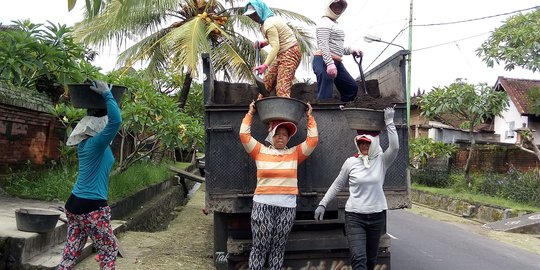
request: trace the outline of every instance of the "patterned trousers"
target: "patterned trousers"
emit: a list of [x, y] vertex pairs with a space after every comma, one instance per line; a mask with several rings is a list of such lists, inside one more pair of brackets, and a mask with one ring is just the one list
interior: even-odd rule
[[253, 207], [251, 215], [251, 225], [253, 237], [253, 244], [249, 259], [249, 269], [254, 270], [263, 269], [268, 256], [268, 270], [281, 270], [283, 264], [285, 248], [288, 236], [293, 226], [296, 213], [296, 208], [281, 207], [253, 202]]
[[[265, 86], [269, 91], [274, 88], [276, 92], [276, 96], [285, 97], [290, 97], [292, 84], [294, 79], [296, 70], [300, 64], [302, 55], [301, 50], [299, 45], [294, 45], [294, 46], [278, 54], [276, 58], [269, 68], [267, 73], [264, 77]], [[262, 98], [262, 94], [259, 98]]]
[[100, 269], [105, 270], [114, 270], [118, 249], [118, 245], [111, 226], [110, 221], [111, 217], [110, 212], [110, 207], [106, 206], [94, 211], [84, 214], [76, 215], [66, 211], [66, 215], [68, 219], [68, 232], [66, 244], [64, 249], [62, 261], [56, 270], [72, 269], [76, 263], [87, 240], [88, 236], [91, 238], [98, 253], [97, 257], [100, 262]]

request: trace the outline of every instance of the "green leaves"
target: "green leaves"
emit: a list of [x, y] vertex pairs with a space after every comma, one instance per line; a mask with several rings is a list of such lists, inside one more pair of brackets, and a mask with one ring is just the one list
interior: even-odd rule
[[501, 26], [493, 31], [490, 37], [476, 51], [478, 56], [490, 67], [503, 61], [506, 70], [512, 70], [517, 66], [534, 71], [540, 70], [540, 8], [530, 13], [516, 15], [511, 17]]
[[65, 25], [49, 23], [45, 25], [39, 24], [34, 24], [27, 20], [15, 22], [20, 29], [0, 32], [0, 80], [17, 86], [22, 86], [28, 88], [33, 88], [39, 79], [46, 79], [53, 82], [48, 87], [52, 88], [57, 87], [53, 84], [64, 84], [68, 82], [82, 82], [83, 78], [79, 70], [79, 64], [87, 59], [86, 51], [84, 47], [74, 41], [71, 35], [71, 29]]
[[[137, 40], [137, 42], [122, 53], [119, 59], [119, 64], [129, 67], [140, 61], [149, 64], [147, 71], [151, 76], [156, 76], [158, 72], [170, 69], [178, 70], [196, 77], [201, 53], [210, 53], [216, 72], [223, 72], [226, 79], [246, 79], [250, 80], [253, 76], [251, 70], [253, 64], [254, 52], [251, 41], [242, 35], [252, 33], [260, 35], [260, 26], [252, 20], [242, 15], [243, 7], [234, 6], [241, 1], [231, 0], [216, 1], [172, 0], [151, 1], [137, 0], [126, 0], [122, 1], [107, 1], [98, 15], [94, 17], [89, 16], [82, 22], [76, 26], [76, 38], [86, 44], [102, 47], [114, 41], [121, 45], [128, 40]], [[300, 41], [305, 60], [311, 53], [313, 41], [309, 32], [300, 27], [291, 25]], [[310, 25], [315, 23], [301, 14], [279, 9], [274, 9], [275, 13], [286, 18]]]
[[496, 91], [485, 84], [472, 85], [460, 80], [457, 80], [449, 86], [439, 88], [435, 88], [430, 92], [420, 98], [419, 103], [423, 115], [431, 119], [438, 117], [444, 117], [445, 113], [461, 120], [461, 122], [469, 122], [468, 127], [473, 127], [481, 123], [490, 117], [499, 116], [509, 105], [506, 93], [502, 91]]
[[409, 140], [409, 154], [410, 162], [413, 166], [418, 167], [421, 165], [425, 165], [430, 158], [449, 158], [457, 149], [456, 145], [448, 144], [443, 143], [445, 142], [435, 141], [430, 138], [420, 137], [415, 139]]

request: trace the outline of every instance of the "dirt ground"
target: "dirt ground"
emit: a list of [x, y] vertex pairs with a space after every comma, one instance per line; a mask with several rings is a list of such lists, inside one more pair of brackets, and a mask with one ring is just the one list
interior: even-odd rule
[[[212, 257], [213, 247], [212, 242], [213, 236], [212, 215], [204, 216], [201, 210], [204, 206], [204, 184], [190, 200], [188, 204], [182, 208], [177, 218], [172, 221], [166, 231], [153, 233], [141, 232], [127, 232], [120, 235], [119, 239], [124, 250], [124, 258], [119, 258], [117, 262], [117, 269], [199, 269], [203, 270], [214, 269]], [[504, 242], [540, 255], [540, 239], [532, 235], [497, 232], [483, 228], [481, 223], [434, 210], [415, 204], [412, 209], [406, 210], [419, 215], [449, 223], [475, 233]], [[75, 269], [80, 270], [92, 270], [100, 268], [92, 256], [80, 263]]]
[[[205, 197], [204, 184], [199, 189], [186, 205], [182, 207], [181, 212], [175, 220], [171, 221], [167, 230], [153, 233], [143, 232], [133, 232], [131, 231], [123, 233], [118, 236], [119, 240], [124, 251], [124, 258], [118, 258], [117, 263], [117, 269], [135, 270], [142, 269], [196, 269], [204, 270], [213, 269], [213, 229], [212, 225], [213, 221], [212, 215], [205, 216], [201, 210], [204, 206], [204, 195]], [[78, 270], [91, 270], [100, 269], [97, 263], [92, 256], [87, 258], [74, 268]]]

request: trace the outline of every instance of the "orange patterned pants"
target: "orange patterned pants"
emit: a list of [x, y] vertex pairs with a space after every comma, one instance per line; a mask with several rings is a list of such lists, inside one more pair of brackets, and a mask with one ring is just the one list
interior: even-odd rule
[[[278, 54], [274, 62], [270, 66], [267, 73], [264, 77], [265, 86], [268, 91], [272, 91], [274, 88], [277, 96], [284, 97], [290, 97], [292, 84], [294, 79], [296, 70], [300, 64], [302, 55], [301, 54], [300, 45], [294, 45], [294, 46]], [[260, 98], [263, 96], [259, 96], [259, 100]]]

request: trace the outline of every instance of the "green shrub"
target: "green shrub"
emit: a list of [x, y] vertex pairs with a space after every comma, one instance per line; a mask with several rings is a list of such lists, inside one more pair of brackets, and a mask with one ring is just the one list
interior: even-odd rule
[[[56, 199], [64, 202], [70, 195], [77, 178], [77, 166], [73, 166], [66, 169], [57, 166], [42, 172], [34, 172], [29, 170], [15, 174], [7, 178], [3, 187], [5, 191], [14, 196], [22, 198], [34, 199], [50, 201]], [[108, 196], [109, 202], [115, 202], [133, 194], [143, 189], [148, 186], [161, 182], [173, 176], [173, 174], [168, 168], [169, 164], [164, 163], [160, 164], [154, 164], [150, 162], [138, 162], [129, 168], [123, 173], [110, 177], [109, 184], [109, 192]]]
[[411, 168], [411, 182], [416, 183], [430, 187], [446, 188], [452, 186], [452, 180], [448, 171], [444, 171], [427, 169], [417, 169]]

